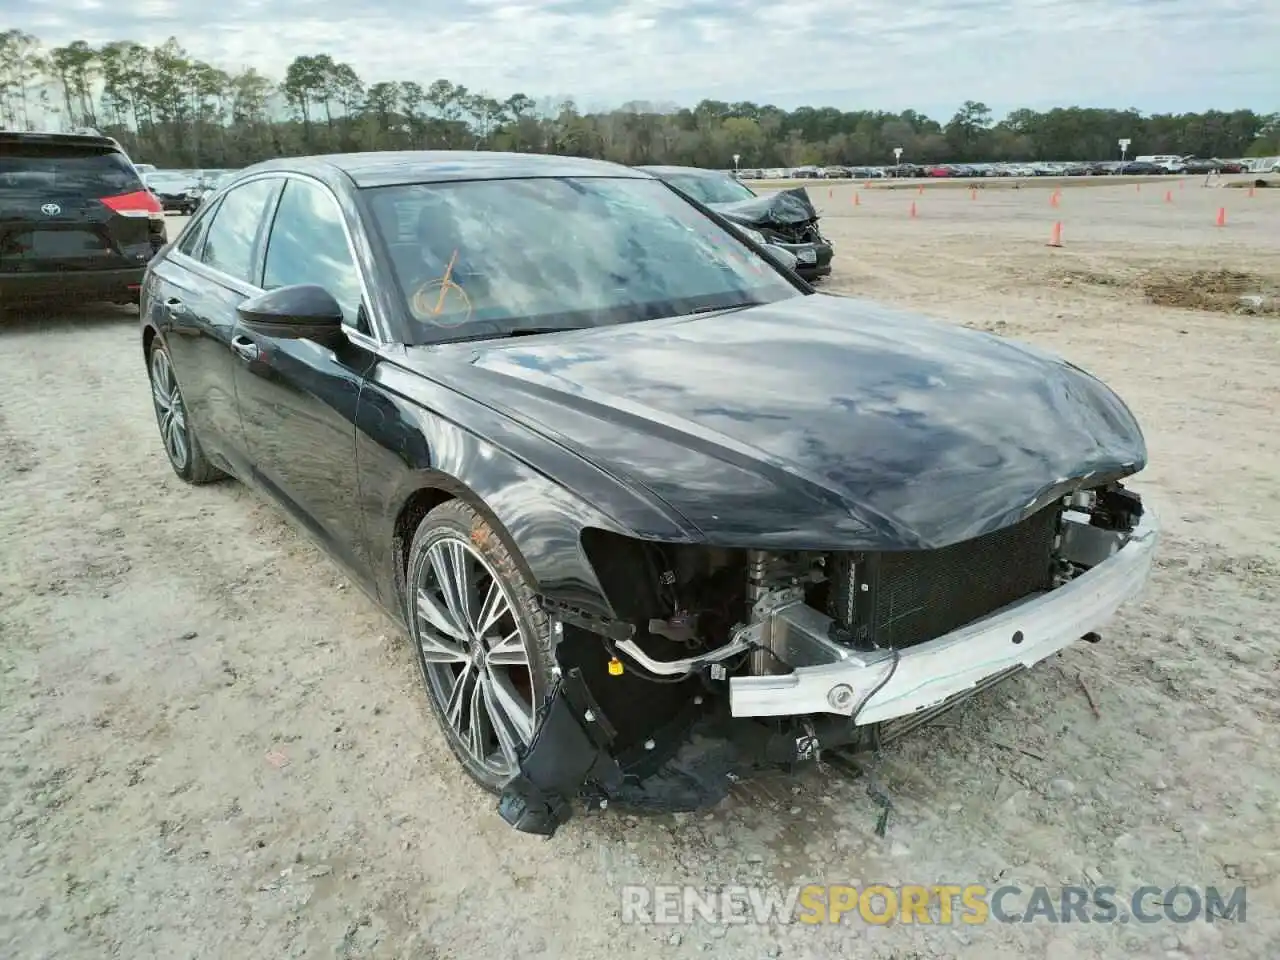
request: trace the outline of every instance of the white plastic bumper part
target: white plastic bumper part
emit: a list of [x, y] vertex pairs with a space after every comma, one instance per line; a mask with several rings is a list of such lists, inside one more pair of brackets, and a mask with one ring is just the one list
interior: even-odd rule
[[733, 716], [779, 716], [827, 713], [850, 715], [866, 700], [857, 718], [860, 725], [908, 716], [971, 689], [986, 679], [1016, 667], [1036, 664], [1107, 622], [1122, 604], [1142, 591], [1149, 576], [1159, 535], [1159, 520], [1148, 508], [1136, 529], [1118, 550], [1083, 574], [1059, 588], [1027, 598], [960, 629], [901, 651], [898, 666], [893, 670], [891, 652], [879, 650], [868, 653], [851, 650], [839, 654], [839, 661], [797, 667], [791, 674], [735, 677], [730, 680], [730, 703]]

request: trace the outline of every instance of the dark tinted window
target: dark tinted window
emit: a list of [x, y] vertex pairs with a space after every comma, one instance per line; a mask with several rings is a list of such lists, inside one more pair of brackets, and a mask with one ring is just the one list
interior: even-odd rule
[[19, 142], [5, 144], [0, 159], [0, 189], [30, 189], [48, 195], [72, 195], [98, 198], [128, 193], [143, 189], [141, 180], [127, 158], [120, 151]]
[[332, 195], [319, 185], [300, 180], [288, 180], [285, 186], [272, 227], [266, 254], [263, 287], [267, 289], [298, 284], [316, 284], [328, 290], [342, 307], [345, 321], [352, 326], [358, 326], [357, 319], [362, 296], [358, 273], [347, 242], [342, 213]]
[[200, 259], [205, 263], [231, 276], [250, 283], [255, 282], [252, 273], [254, 242], [268, 204], [279, 185], [279, 180], [266, 179], [249, 182], [232, 190], [225, 195], [208, 229]]

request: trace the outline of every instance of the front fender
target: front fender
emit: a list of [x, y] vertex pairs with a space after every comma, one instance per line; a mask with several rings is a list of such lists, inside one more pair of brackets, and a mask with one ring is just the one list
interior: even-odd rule
[[581, 546], [581, 532], [589, 526], [625, 534], [677, 541], [688, 540], [688, 532], [669, 520], [650, 500], [585, 461], [482, 404], [385, 360], [378, 363], [362, 387], [356, 410], [356, 443], [360, 504], [373, 572], [383, 604], [401, 616], [400, 579], [402, 559], [396, 547], [397, 520], [418, 492], [431, 489], [466, 500], [487, 517], [523, 561], [528, 574], [542, 595], [607, 618], [613, 613]]

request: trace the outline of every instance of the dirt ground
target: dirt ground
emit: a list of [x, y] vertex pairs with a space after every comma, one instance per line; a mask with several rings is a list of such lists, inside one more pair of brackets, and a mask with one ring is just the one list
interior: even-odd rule
[[[1231, 271], [1246, 296], [1280, 285], [1280, 190], [1245, 194], [1187, 183], [1166, 186], [1064, 189], [1056, 209], [1047, 190], [880, 192], [841, 185], [813, 189], [838, 255], [829, 288], [906, 305], [1061, 352], [1118, 388], [1146, 427], [1152, 461], [1140, 487], [1167, 524], [1154, 582], [1095, 646], [1080, 645], [887, 751], [878, 776], [894, 804], [883, 839], [866, 785], [821, 769], [745, 787], [709, 814], [633, 819], [608, 812], [578, 816], [551, 842], [513, 833], [453, 761], [425, 703], [408, 646], [375, 607], [270, 507], [235, 484], [189, 489], [167, 467], [150, 409], [134, 314], [114, 307], [7, 320], [0, 333], [0, 958], [496, 957], [949, 958], [1280, 957], [1280, 446], [1280, 318], [1234, 312], [1234, 301], [1196, 310], [1148, 302], [1150, 283], [1200, 289], [1204, 272]], [[1247, 923], [917, 925], [627, 926], [620, 923], [621, 884], [785, 884], [1006, 884], [1248, 887]], [[1062, 247], [1046, 246], [1054, 221], [1063, 223]]]

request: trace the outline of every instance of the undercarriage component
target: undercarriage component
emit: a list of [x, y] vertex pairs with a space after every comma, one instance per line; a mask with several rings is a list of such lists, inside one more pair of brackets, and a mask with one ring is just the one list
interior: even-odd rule
[[970, 688], [954, 695], [934, 706], [899, 718], [885, 721], [878, 724], [878, 739], [881, 744], [888, 744], [905, 736], [931, 723], [983, 691], [990, 689], [1027, 669], [1019, 664], [985, 678]]
[[499, 802], [499, 814], [517, 830], [550, 837], [571, 817], [578, 802], [590, 809], [614, 809], [653, 813], [691, 812], [707, 809], [722, 801], [734, 784], [765, 772], [821, 759], [822, 751], [844, 746], [855, 748], [868, 744], [867, 728], [853, 726], [846, 718], [793, 718], [774, 724], [735, 720], [722, 709], [700, 715], [656, 735], [662, 744], [650, 743], [654, 762], [637, 762], [635, 756], [610, 759], [589, 732], [594, 725], [608, 726], [608, 719], [590, 710], [579, 714], [563, 684], [554, 689], [537, 734], [522, 759], [521, 772], [505, 790]]
[[571, 817], [574, 800], [585, 794], [603, 797], [621, 785], [622, 771], [608, 749], [613, 739], [612, 729], [594, 701], [577, 669], [557, 682], [539, 716], [535, 733], [520, 762], [520, 772], [505, 788], [499, 803], [500, 816], [521, 832], [550, 836]]
[[688, 676], [707, 666], [721, 662], [750, 650], [754, 642], [751, 631], [740, 629], [728, 643], [702, 654], [676, 660], [659, 660], [648, 655], [635, 642], [627, 640], [618, 642], [616, 648], [627, 655], [650, 674], [666, 677]]

